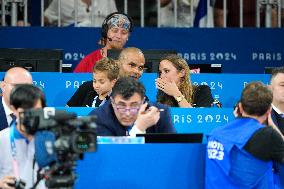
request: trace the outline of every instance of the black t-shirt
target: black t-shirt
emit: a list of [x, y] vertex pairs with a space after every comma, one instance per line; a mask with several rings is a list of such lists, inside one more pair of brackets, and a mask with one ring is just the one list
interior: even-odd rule
[[90, 81], [84, 82], [77, 90], [66, 104], [70, 107], [82, 107], [84, 103], [86, 97], [89, 93], [94, 91], [93, 86], [93, 82], [92, 80]]
[[270, 160], [274, 160], [281, 163], [284, 163], [284, 142], [281, 136], [276, 130], [271, 127], [267, 126], [256, 131], [246, 144], [244, 148], [245, 150], [257, 158], [266, 161]]
[[[70, 107], [84, 107], [88, 106], [91, 107], [95, 97], [98, 96], [98, 95], [94, 89], [93, 86], [93, 82], [92, 80], [90, 81], [84, 82], [77, 90], [69, 100], [66, 104]], [[103, 100], [100, 100], [98, 97], [96, 101], [95, 107], [99, 107]], [[145, 101], [149, 101], [148, 97], [146, 95], [145, 97]], [[108, 96], [107, 95], [106, 100], [109, 100], [110, 96]]]
[[[211, 107], [214, 100], [212, 96], [210, 87], [206, 85], [194, 85], [193, 88], [193, 96], [192, 103], [194, 107]], [[160, 97], [159, 103], [164, 104], [166, 104], [172, 107], [179, 107], [179, 106], [178, 102], [174, 99], [174, 97], [167, 94], [161, 90], [158, 90], [157, 99], [159, 99]], [[171, 101], [168, 101], [169, 100]]]
[[199, 86], [194, 86], [193, 103], [194, 105], [195, 103], [195, 107], [211, 107], [214, 100], [212, 96], [210, 87], [206, 85], [197, 85]]

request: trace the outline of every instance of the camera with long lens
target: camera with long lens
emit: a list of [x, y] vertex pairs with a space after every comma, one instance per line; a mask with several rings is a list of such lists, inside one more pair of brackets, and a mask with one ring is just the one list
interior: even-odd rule
[[56, 110], [53, 108], [45, 108], [43, 109], [32, 109], [26, 110], [20, 114], [20, 122], [24, 127], [25, 132], [34, 136], [35, 144], [35, 159], [40, 169], [44, 169], [35, 184], [36, 186], [39, 181], [44, 178], [46, 186], [49, 188], [69, 188], [73, 186], [76, 178], [74, 171], [77, 159], [83, 159], [83, 154], [86, 152], [92, 152], [96, 151], [97, 138], [96, 131], [95, 116], [77, 117], [76, 114], [67, 112], [62, 110]]

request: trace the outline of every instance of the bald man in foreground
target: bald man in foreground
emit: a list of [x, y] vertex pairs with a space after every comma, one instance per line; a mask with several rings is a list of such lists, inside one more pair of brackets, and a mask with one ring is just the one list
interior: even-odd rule
[[3, 81], [1, 81], [0, 86], [2, 91], [2, 95], [0, 98], [0, 131], [8, 127], [12, 121], [14, 119], [15, 119], [12, 111], [10, 107], [10, 95], [11, 91], [17, 83], [18, 84], [32, 84], [32, 77], [30, 73], [30, 72], [23, 68], [19, 67], [13, 67], [6, 72]]

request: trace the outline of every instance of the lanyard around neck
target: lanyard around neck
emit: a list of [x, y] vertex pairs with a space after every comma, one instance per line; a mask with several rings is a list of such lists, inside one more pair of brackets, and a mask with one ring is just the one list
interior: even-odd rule
[[15, 136], [16, 122], [13, 122], [10, 128], [10, 138], [11, 150], [13, 161], [13, 167], [14, 175], [16, 178], [17, 180], [19, 177], [19, 167], [18, 163], [16, 159], [16, 153], [17, 155], [15, 140]]

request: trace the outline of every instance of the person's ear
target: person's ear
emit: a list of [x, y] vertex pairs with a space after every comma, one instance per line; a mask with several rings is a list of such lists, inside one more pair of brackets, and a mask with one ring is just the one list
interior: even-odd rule
[[113, 79], [111, 82], [112, 88], [114, 86], [117, 80], [118, 79]]
[[266, 113], [265, 113], [267, 117], [271, 114], [272, 109], [272, 105], [267, 111]]
[[238, 102], [238, 106], [240, 114], [241, 115], [243, 115], [244, 110], [241, 102], [239, 104]]
[[185, 69], [182, 69], [179, 73], [179, 74], [181, 78], [184, 77], [185, 77]]
[[270, 84], [266, 86], [268, 87], [268, 89], [272, 91], [272, 85]]
[[14, 114], [18, 113], [17, 112], [16, 108], [12, 105], [10, 107]]
[[6, 85], [5, 81], [1, 81], [0, 83], [0, 87], [3, 93], [5, 90], [5, 85]]
[[21, 111], [25, 111], [21, 108], [16, 109], [13, 105], [10, 105], [10, 107], [14, 115], [18, 118], [19, 116], [19, 112]]

